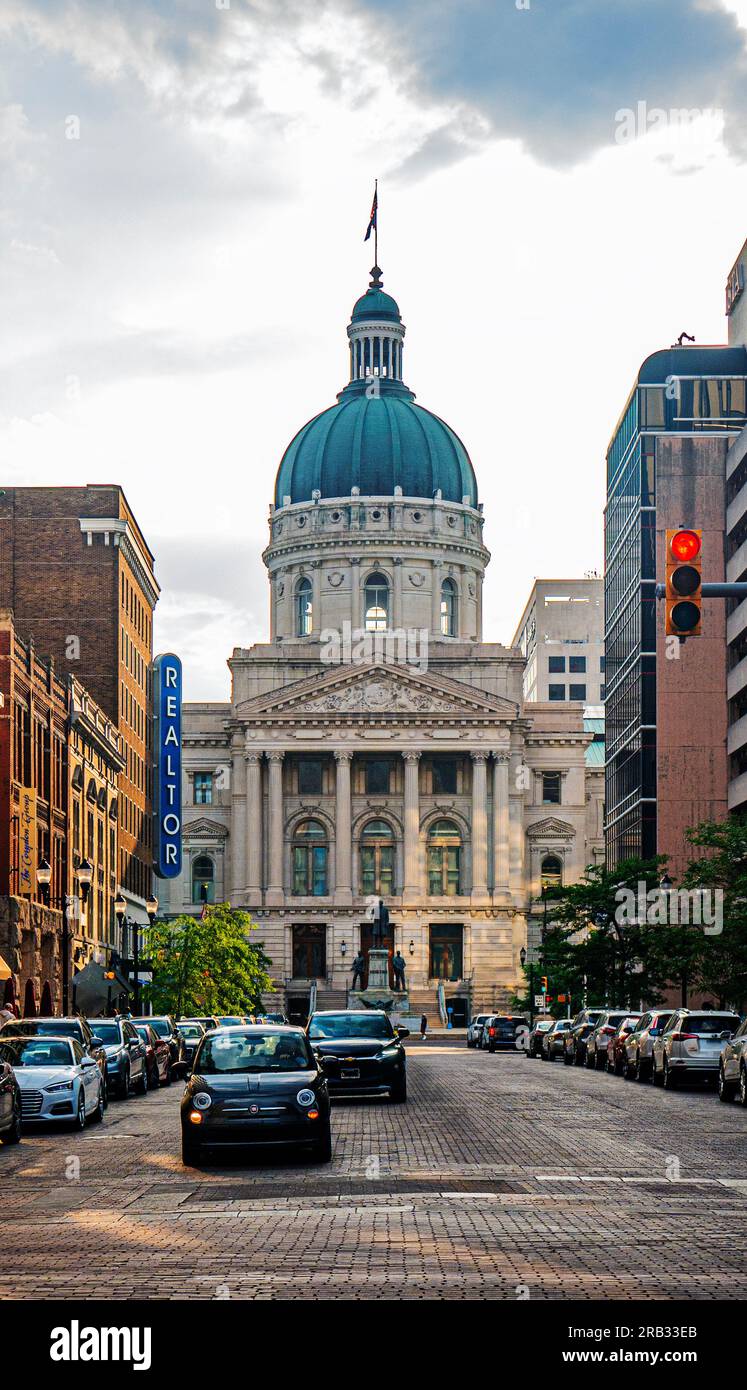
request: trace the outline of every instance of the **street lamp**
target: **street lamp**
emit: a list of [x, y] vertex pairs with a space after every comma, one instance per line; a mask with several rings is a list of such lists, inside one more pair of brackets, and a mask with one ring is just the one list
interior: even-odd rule
[[409, 943], [409, 952], [411, 956], [415, 954], [415, 944], [414, 939], [411, 939]]
[[[534, 1016], [534, 967], [531, 961], [529, 963], [529, 972], [530, 1022], [533, 1026]], [[526, 966], [527, 960], [527, 952], [524, 946], [522, 946], [519, 954], [522, 970]]]
[[347, 951], [347, 944], [345, 940], [343, 940], [340, 945], [340, 952], [342, 957], [345, 958]]
[[[61, 909], [62, 915], [61, 951], [62, 957], [62, 1015], [67, 1018], [69, 1007], [69, 929], [68, 910], [74, 899], [66, 896], [53, 897], [51, 893], [52, 869], [47, 859], [42, 859], [36, 870], [37, 883], [42, 891], [42, 899], [49, 906]], [[89, 892], [93, 873], [91, 865], [83, 861], [88, 871], [87, 877], [78, 870], [82, 901], [85, 903]]]
[[[133, 992], [136, 1017], [140, 1012], [139, 947], [140, 924], [136, 919], [127, 917], [127, 901], [120, 889], [114, 901], [114, 911], [121, 929], [131, 929], [132, 933], [134, 985]], [[159, 904], [158, 899], [155, 895], [151, 895], [147, 900], [145, 906], [151, 926], [157, 914]]]
[[89, 861], [84, 858], [78, 867], [76, 873], [77, 878], [81, 888], [81, 897], [84, 905], [88, 898], [93, 879], [93, 867]]

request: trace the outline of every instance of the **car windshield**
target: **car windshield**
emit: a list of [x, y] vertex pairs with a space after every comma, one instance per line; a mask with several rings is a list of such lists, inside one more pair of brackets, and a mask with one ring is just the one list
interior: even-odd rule
[[105, 1045], [114, 1044], [120, 1043], [120, 1034], [118, 1025], [114, 1023], [101, 1021], [97, 1020], [95, 1024], [96, 1031], [95, 1034]]
[[72, 1066], [75, 1060], [71, 1043], [65, 1039], [55, 1040], [35, 1037], [23, 1039], [9, 1039], [0, 1043], [0, 1060], [10, 1063], [14, 1068]]
[[393, 1030], [387, 1017], [381, 1015], [361, 1013], [313, 1016], [309, 1028], [309, 1036], [310, 1040], [358, 1039], [385, 1039], [393, 1036]]
[[172, 1031], [170, 1023], [167, 1019], [155, 1018], [149, 1018], [148, 1023], [160, 1038], [166, 1038], [170, 1036]]
[[81, 1041], [82, 1029], [78, 1020], [62, 1019], [35, 1019], [5, 1024], [2, 1031], [18, 1035], [37, 1036], [35, 1035], [73, 1037]]
[[705, 1015], [703, 1016], [688, 1016], [681, 1020], [680, 1030], [701, 1035], [716, 1034], [727, 1031], [733, 1033], [739, 1027], [740, 1021], [739, 1016], [729, 1015], [711, 1016]]
[[225, 1033], [205, 1038], [200, 1048], [195, 1069], [202, 1075], [253, 1072], [269, 1072], [311, 1070], [315, 1064], [303, 1033]]
[[555, 1031], [563, 1031], [568, 1029], [571, 1025], [571, 1020], [565, 1019], [556, 1021], [554, 1027]]
[[278, 1013], [270, 1013], [265, 1016], [265, 1022], [272, 1024], [283, 1024], [285, 1020], [283, 1015]]
[[204, 1031], [200, 1025], [194, 1024], [180, 1024], [179, 1028], [184, 1037], [188, 1039], [202, 1037]]
[[136, 1024], [134, 1026], [141, 1040], [145, 1042], [149, 1042], [148, 1031], [148, 1025]]
[[242, 1024], [244, 1021], [242, 1017], [236, 1016], [221, 1016], [218, 1022], [225, 1026], [238, 1025]]

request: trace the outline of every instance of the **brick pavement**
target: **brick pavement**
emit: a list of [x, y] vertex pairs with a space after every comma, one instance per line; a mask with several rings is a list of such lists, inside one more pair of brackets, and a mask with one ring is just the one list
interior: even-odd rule
[[[654, 1088], [510, 1054], [489, 1056], [446, 1045], [410, 1050], [409, 1104], [343, 1102], [333, 1112], [334, 1156], [331, 1166], [222, 1157], [199, 1171], [183, 1169], [179, 1158], [178, 1087], [110, 1106], [103, 1125], [79, 1134], [29, 1130], [20, 1147], [0, 1150], [0, 1203], [3, 1243], [0, 1296], [7, 1299], [146, 1295], [149, 1287], [177, 1299], [464, 1299], [747, 1298], [747, 1113], [702, 1091], [664, 1093]], [[664, 1275], [670, 1260], [688, 1272], [687, 1286]]]

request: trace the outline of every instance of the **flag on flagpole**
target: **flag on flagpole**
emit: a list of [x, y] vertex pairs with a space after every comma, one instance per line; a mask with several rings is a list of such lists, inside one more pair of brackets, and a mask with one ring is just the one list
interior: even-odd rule
[[377, 185], [376, 185], [372, 204], [370, 216], [364, 240], [367, 241], [370, 237], [372, 230], [377, 229], [377, 218], [378, 198]]

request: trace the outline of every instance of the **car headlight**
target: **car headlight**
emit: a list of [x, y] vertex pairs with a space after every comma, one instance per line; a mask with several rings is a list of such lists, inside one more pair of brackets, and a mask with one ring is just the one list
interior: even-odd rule
[[45, 1092], [50, 1092], [72, 1091], [74, 1083], [70, 1080], [65, 1082], [57, 1083], [44, 1087]]
[[378, 1056], [381, 1060], [392, 1060], [400, 1055], [399, 1048], [394, 1046], [392, 1047], [382, 1049]]
[[297, 1102], [304, 1107], [309, 1107], [314, 1103], [316, 1098], [314, 1092], [307, 1088], [303, 1088], [297, 1094]]
[[204, 1111], [211, 1107], [212, 1101], [211, 1096], [207, 1093], [202, 1091], [195, 1094], [192, 1098], [192, 1104], [197, 1110]]

